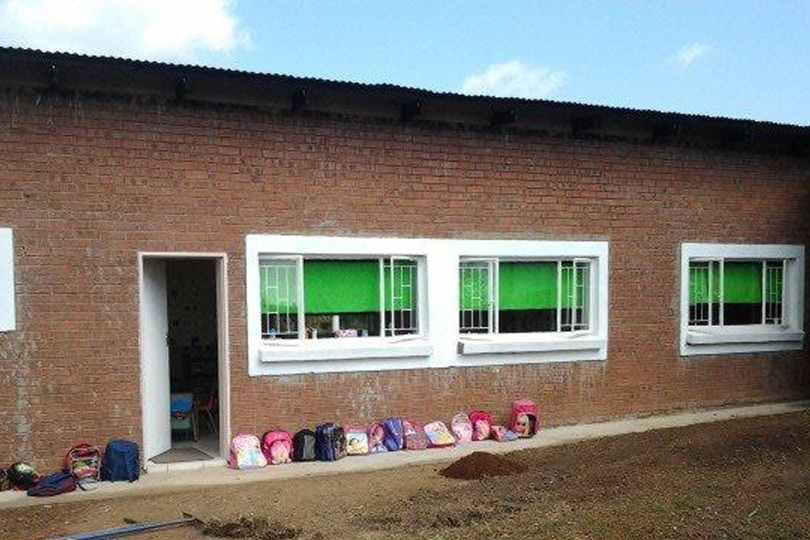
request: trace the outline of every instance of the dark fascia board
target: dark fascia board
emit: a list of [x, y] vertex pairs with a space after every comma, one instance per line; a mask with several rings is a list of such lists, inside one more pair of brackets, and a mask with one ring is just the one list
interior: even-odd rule
[[[492, 130], [531, 131], [582, 137], [701, 145], [739, 150], [807, 154], [810, 127], [804, 126], [562, 102], [443, 93], [384, 84], [376, 85], [201, 67], [0, 47], [0, 85], [26, 87], [41, 91], [83, 92], [215, 104], [243, 106], [282, 111], [301, 110], [329, 114], [363, 116], [386, 120], [463, 125]], [[493, 123], [493, 114], [504, 110], [514, 110], [514, 117], [509, 123]], [[420, 102], [419, 115], [403, 119], [403, 104]]]

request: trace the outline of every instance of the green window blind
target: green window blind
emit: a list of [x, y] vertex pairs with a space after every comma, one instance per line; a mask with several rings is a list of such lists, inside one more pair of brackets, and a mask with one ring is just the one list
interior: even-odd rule
[[725, 303], [762, 303], [762, 263], [758, 262], [730, 262], [726, 261], [724, 264], [724, 281], [723, 286]]
[[[723, 299], [725, 303], [760, 303], [762, 299], [762, 263], [754, 261], [737, 262], [727, 261], [724, 263], [723, 286]], [[720, 302], [720, 264], [714, 261], [709, 263], [697, 263], [690, 265], [690, 305]], [[710, 299], [709, 276], [711, 271], [711, 297]]]
[[378, 312], [380, 308], [380, 289], [379, 260], [304, 260], [304, 305], [307, 314], [321, 314]]
[[499, 310], [522, 310], [557, 309], [557, 262], [500, 262], [499, 267]]

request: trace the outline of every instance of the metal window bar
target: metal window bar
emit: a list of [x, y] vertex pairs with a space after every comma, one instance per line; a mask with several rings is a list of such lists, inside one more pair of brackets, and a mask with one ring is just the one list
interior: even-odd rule
[[784, 280], [784, 261], [763, 261], [763, 318], [764, 324], [768, 324], [779, 325], [783, 324]]
[[[711, 326], [713, 317], [712, 309], [713, 289], [713, 264], [709, 261], [689, 262], [689, 275], [690, 297], [695, 299], [694, 305], [690, 306], [689, 326]], [[701, 298], [706, 298], [707, 302], [699, 302]]]
[[299, 295], [299, 262], [295, 259], [272, 259], [260, 261], [260, 272], [265, 285], [264, 297], [268, 299], [268, 303], [276, 308], [262, 313], [262, 338], [268, 338], [282, 337], [291, 338], [300, 336], [300, 318], [301, 310], [297, 308], [301, 305]]
[[[461, 280], [461, 293], [460, 304], [470, 306], [468, 309], [460, 309], [460, 332], [465, 333], [497, 333], [497, 326], [495, 322], [496, 302], [494, 293], [496, 289], [495, 277], [497, 261], [491, 260], [468, 260], [460, 263], [459, 279]], [[473, 306], [486, 306], [477, 308]]]
[[418, 305], [418, 293], [417, 284], [418, 266], [415, 259], [402, 257], [391, 257], [389, 261], [390, 297], [390, 323], [387, 333], [391, 336], [413, 334], [418, 333], [418, 323], [417, 319]]
[[[557, 316], [558, 322], [558, 332], [568, 332], [589, 329], [589, 307], [588, 286], [590, 279], [590, 262], [583, 260], [572, 260], [558, 261], [558, 312]], [[567, 307], [562, 306], [567, 303]]]

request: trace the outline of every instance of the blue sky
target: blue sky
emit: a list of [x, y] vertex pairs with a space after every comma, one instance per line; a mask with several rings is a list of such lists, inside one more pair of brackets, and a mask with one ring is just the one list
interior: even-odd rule
[[349, 1], [172, 0], [0, 0], [0, 44], [222, 66], [248, 70], [368, 82], [386, 82], [437, 90], [528, 97], [756, 119], [810, 125], [810, 2], [685, 1], [655, 2], [488, 1], [458, 0], [393, 2]]

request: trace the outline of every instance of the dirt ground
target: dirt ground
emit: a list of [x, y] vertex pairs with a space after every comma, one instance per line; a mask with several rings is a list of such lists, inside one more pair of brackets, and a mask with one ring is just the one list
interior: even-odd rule
[[[0, 538], [44, 538], [123, 525], [125, 519], [152, 521], [178, 518], [184, 511], [209, 522], [207, 533], [266, 540], [348, 538], [375, 539], [435, 538], [644, 539], [651, 538], [810, 539], [810, 413], [795, 413], [627, 435], [564, 446], [511, 453], [506, 458], [528, 469], [516, 475], [457, 481], [437, 474], [448, 464], [411, 467], [379, 472], [286, 480], [90, 502], [60, 504], [0, 512]], [[134, 537], [146, 539], [186, 539], [209, 538], [203, 528], [188, 528]]]

